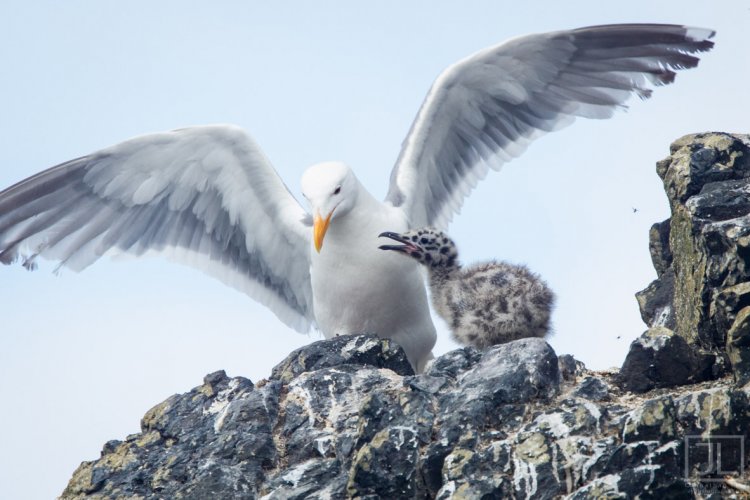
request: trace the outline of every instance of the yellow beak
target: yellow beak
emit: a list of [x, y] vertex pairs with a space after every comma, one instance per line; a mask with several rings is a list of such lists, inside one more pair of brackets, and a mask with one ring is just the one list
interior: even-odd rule
[[319, 254], [322, 247], [323, 240], [328, 229], [333, 212], [333, 210], [324, 220], [317, 212], [314, 218], [313, 234], [314, 238], [314, 247]]

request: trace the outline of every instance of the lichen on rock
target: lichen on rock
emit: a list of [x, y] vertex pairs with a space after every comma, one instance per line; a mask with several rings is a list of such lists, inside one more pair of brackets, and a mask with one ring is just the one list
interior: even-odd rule
[[[750, 136], [717, 132], [685, 136], [672, 144], [670, 157], [657, 163], [657, 172], [664, 183], [672, 214], [670, 219], [653, 226], [650, 235], [650, 250], [658, 278], [637, 295], [642, 317], [652, 329], [634, 342], [623, 366], [623, 383], [631, 390], [641, 391], [719, 378], [728, 368], [741, 386], [750, 382], [750, 343], [746, 319], [749, 313], [741, 311], [750, 304]], [[651, 338], [664, 334], [665, 327], [673, 338], [663, 346], [669, 351], [659, 354], [660, 348], [645, 348]], [[671, 365], [655, 359], [675, 357]], [[687, 368], [688, 376], [676, 376]]]

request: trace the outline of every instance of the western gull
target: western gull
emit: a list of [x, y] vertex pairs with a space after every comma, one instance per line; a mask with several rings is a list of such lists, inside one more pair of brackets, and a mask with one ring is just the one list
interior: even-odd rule
[[431, 301], [436, 312], [448, 324], [455, 339], [462, 344], [476, 347], [481, 349], [523, 338], [544, 337], [549, 331], [549, 323], [555, 296], [545, 282], [525, 266], [503, 262], [485, 262], [463, 267], [458, 260], [458, 252], [454, 241], [443, 232], [429, 227], [401, 233], [385, 232], [379, 235], [397, 241], [401, 245], [381, 245], [379, 249], [394, 251], [410, 257], [427, 268]]
[[39, 255], [79, 272], [105, 254], [118, 251], [136, 255], [156, 251], [203, 270], [268, 306], [285, 324], [304, 333], [316, 326], [326, 337], [367, 331], [391, 338], [402, 346], [418, 371], [430, 358], [436, 336], [418, 263], [378, 249], [378, 233], [428, 226], [445, 228], [477, 181], [523, 151], [536, 137], [570, 124], [576, 117], [608, 118], [634, 94], [645, 99], [651, 95], [650, 87], [672, 83], [676, 70], [696, 67], [699, 53], [712, 49], [712, 30], [674, 25], [625, 24], [592, 27], [523, 36], [477, 52], [445, 69], [431, 87], [402, 146], [384, 203], [371, 196], [348, 167], [340, 163], [317, 164], [304, 173], [302, 187], [312, 209], [309, 214], [289, 191], [258, 146], [243, 130], [227, 125], [202, 126], [140, 136], [45, 170], [0, 192], [0, 261], [7, 264], [19, 259], [30, 269]]

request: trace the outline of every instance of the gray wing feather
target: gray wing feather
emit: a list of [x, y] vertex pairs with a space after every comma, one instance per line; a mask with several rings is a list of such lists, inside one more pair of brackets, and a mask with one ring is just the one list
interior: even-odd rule
[[531, 141], [544, 134], [567, 126], [577, 117], [608, 118], [634, 94], [644, 99], [652, 95], [649, 86], [669, 84], [675, 79], [675, 70], [696, 67], [699, 60], [694, 54], [712, 49], [714, 31], [673, 25], [629, 24], [589, 27], [580, 29], [524, 36], [481, 51], [447, 68], [433, 84], [408, 134], [391, 175], [391, 182], [386, 201], [403, 209], [413, 227], [431, 226], [445, 228], [460, 207], [465, 197], [490, 168], [497, 170], [506, 162], [522, 153]]
[[108, 252], [118, 251], [139, 255], [149, 252], [160, 252], [201, 269], [248, 294], [266, 305], [287, 324], [301, 331], [307, 331], [313, 322], [312, 297], [309, 273], [309, 230], [304, 223], [308, 216], [288, 190], [255, 143], [241, 130], [230, 126], [219, 125], [191, 128], [139, 137], [44, 171], [0, 192], [0, 262], [8, 264], [22, 257], [25, 266], [32, 267], [37, 256], [59, 261], [61, 266], [82, 270]]

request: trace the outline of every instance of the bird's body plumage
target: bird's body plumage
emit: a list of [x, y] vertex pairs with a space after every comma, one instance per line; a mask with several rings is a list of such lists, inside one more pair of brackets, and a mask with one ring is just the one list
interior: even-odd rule
[[232, 126], [201, 126], [138, 137], [46, 170], [0, 192], [0, 262], [8, 264], [21, 257], [29, 269], [38, 255], [80, 271], [105, 254], [162, 252], [203, 270], [267, 305], [285, 324], [304, 332], [317, 325], [326, 336], [366, 331], [395, 339], [404, 346], [414, 367], [421, 368], [430, 357], [435, 335], [418, 266], [378, 251], [376, 237], [380, 232], [432, 225], [443, 229], [479, 179], [520, 153], [539, 135], [561, 128], [578, 117], [607, 118], [633, 95], [649, 97], [649, 85], [671, 84], [676, 70], [697, 66], [697, 53], [711, 49], [713, 31], [682, 26], [637, 24], [602, 26], [524, 36], [479, 52], [447, 68], [435, 81], [418, 113], [391, 174], [391, 181], [385, 202], [376, 201], [342, 164], [310, 167], [302, 180], [313, 214], [307, 213], [291, 194], [255, 142], [244, 132]]
[[542, 279], [524, 266], [505, 262], [485, 262], [463, 267], [458, 263], [458, 253], [455, 243], [443, 232], [430, 228], [423, 228], [402, 233], [384, 232], [380, 235], [404, 244], [400, 245], [383, 245], [379, 248], [408, 255], [412, 259], [403, 259], [420, 263], [427, 269], [431, 301], [436, 312], [448, 325], [456, 341], [464, 345], [483, 348], [524, 338], [543, 337], [549, 332], [551, 313], [555, 298], [553, 293]]
[[[327, 338], [338, 335], [356, 333], [374, 333], [394, 340], [403, 348], [417, 369], [422, 368], [436, 340], [436, 330], [430, 318], [428, 300], [420, 269], [411, 262], [392, 255], [383, 256], [377, 245], [377, 235], [389, 227], [409, 228], [402, 211], [377, 202], [358, 182], [357, 210], [352, 210], [336, 224], [332, 224], [326, 236], [324, 251], [311, 253], [311, 279], [314, 296], [314, 305], [318, 326]], [[356, 239], [349, 235], [359, 235]]]
[[554, 303], [554, 295], [541, 278], [521, 265], [493, 261], [471, 265], [457, 270], [452, 274], [431, 272], [429, 283], [432, 302], [436, 311], [447, 323], [457, 341], [462, 344], [482, 348], [530, 337], [543, 337], [549, 333], [552, 307]]

